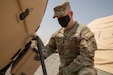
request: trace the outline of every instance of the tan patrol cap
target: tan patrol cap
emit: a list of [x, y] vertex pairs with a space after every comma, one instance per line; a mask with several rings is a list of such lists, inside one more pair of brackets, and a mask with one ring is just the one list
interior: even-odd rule
[[54, 8], [54, 14], [53, 18], [63, 15], [66, 9], [71, 9], [69, 1], [67, 1], [63, 2], [63, 3], [59, 5]]

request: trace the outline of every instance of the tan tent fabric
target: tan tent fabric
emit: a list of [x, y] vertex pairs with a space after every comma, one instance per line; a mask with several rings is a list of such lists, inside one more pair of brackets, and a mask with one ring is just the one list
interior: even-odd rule
[[96, 40], [98, 45], [98, 49], [113, 49], [113, 15], [111, 16], [110, 16], [102, 18], [97, 19], [88, 24], [88, 27], [94, 32]]
[[113, 15], [112, 15], [110, 16], [109, 16], [97, 19], [89, 23], [88, 26], [92, 31], [93, 33], [94, 31], [96, 41], [97, 43], [97, 48], [99, 49], [96, 50], [95, 57], [95, 67], [102, 70], [112, 73], [113, 73]]
[[106, 71], [113, 74], [113, 50], [101, 50], [103, 51], [97, 50], [95, 54], [95, 67], [102, 70]]

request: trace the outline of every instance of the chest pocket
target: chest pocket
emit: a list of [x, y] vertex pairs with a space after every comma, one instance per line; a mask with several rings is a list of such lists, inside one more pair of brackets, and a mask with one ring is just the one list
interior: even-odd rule
[[67, 48], [72, 49], [72, 50], [77, 48], [79, 45], [79, 41], [77, 37], [73, 35], [71, 36], [66, 40], [65, 39], [65, 43], [63, 44], [65, 44], [65, 48]]
[[69, 38], [64, 41], [64, 46], [65, 52], [64, 50], [65, 56], [64, 55], [65, 59], [72, 59], [76, 57], [79, 53], [79, 45], [78, 38], [75, 36], [73, 35], [69, 37]]

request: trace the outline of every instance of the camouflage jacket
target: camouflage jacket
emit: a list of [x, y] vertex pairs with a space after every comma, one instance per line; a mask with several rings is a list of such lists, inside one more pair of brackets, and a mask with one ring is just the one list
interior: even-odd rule
[[64, 33], [64, 29], [66, 28], [62, 28], [52, 35], [52, 37], [51, 37], [49, 42], [46, 47], [47, 50], [46, 51], [48, 55], [50, 55], [56, 51], [57, 48], [58, 50], [58, 51], [60, 59], [61, 64], [60, 67], [63, 67], [70, 66], [70, 68], [72, 67], [76, 67], [70, 71], [75, 72], [79, 70], [80, 68], [85, 67], [93, 67], [94, 65], [94, 59], [93, 59], [95, 51], [97, 48], [96, 42], [94, 36], [94, 35], [87, 26], [79, 24], [76, 21], [75, 23], [71, 29], [66, 33]]

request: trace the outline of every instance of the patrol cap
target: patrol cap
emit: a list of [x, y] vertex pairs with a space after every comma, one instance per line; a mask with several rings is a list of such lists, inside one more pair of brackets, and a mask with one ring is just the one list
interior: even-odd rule
[[53, 18], [63, 15], [66, 9], [71, 9], [69, 1], [66, 1], [62, 3], [61, 4], [56, 6], [55, 8], [54, 6], [54, 14]]

